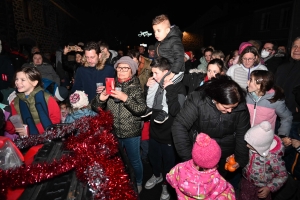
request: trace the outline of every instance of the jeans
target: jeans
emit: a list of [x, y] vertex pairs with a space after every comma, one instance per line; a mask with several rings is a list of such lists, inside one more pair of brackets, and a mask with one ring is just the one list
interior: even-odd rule
[[119, 138], [120, 145], [124, 148], [125, 148], [126, 153], [131, 164], [134, 170], [134, 171], [136, 178], [137, 186], [142, 185], [143, 177], [143, 167], [140, 155], [140, 136], [136, 137], [126, 138]]
[[176, 156], [174, 146], [171, 144], [166, 144], [160, 143], [155, 140], [150, 138], [149, 141], [148, 157], [153, 169], [153, 174], [157, 177], [159, 177], [161, 172], [162, 173], [164, 181], [166, 182], [166, 175], [175, 165]]

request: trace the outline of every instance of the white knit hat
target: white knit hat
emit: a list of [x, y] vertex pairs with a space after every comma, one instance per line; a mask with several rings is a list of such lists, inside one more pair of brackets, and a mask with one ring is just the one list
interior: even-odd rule
[[259, 124], [255, 126], [254, 126], [247, 131], [244, 138], [246, 142], [254, 148], [257, 152], [259, 154], [264, 157], [266, 157], [268, 154], [270, 149], [273, 149], [276, 145], [277, 144], [275, 139], [274, 138], [274, 132], [272, 129], [271, 125], [268, 121], [264, 121]]
[[73, 108], [77, 108], [79, 109], [85, 107], [89, 104], [88, 98], [84, 91], [80, 91], [76, 90], [73, 94], [71, 94], [69, 98], [70, 100], [70, 102]]

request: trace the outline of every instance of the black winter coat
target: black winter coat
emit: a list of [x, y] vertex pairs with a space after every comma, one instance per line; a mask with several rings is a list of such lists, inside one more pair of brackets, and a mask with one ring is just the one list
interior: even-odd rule
[[167, 58], [171, 65], [171, 71], [176, 74], [180, 72], [184, 72], [185, 67], [184, 60], [184, 48], [182, 42], [182, 33], [178, 27], [177, 26], [173, 26], [170, 30], [170, 31], [166, 37], [166, 38], [159, 42], [156, 42], [155, 46], [155, 50], [156, 56], [154, 57], [162, 57]]
[[[237, 162], [239, 163], [240, 167], [244, 167], [249, 162], [248, 149], [244, 137], [245, 134], [250, 127], [250, 115], [245, 102], [241, 103], [229, 113], [224, 114], [220, 112], [210, 98], [206, 96], [203, 91], [194, 91], [187, 98], [183, 107], [176, 117], [172, 127], [172, 132], [175, 146], [179, 155], [184, 162], [192, 158], [191, 154], [193, 143], [195, 136], [190, 135], [195, 127], [197, 128], [197, 133], [202, 132], [208, 134], [211, 138], [215, 139], [220, 146], [222, 151], [221, 160], [225, 159], [233, 153]], [[194, 123], [194, 127], [192, 127]]]
[[275, 84], [282, 88], [284, 91], [286, 104], [289, 109], [293, 114], [294, 118], [293, 119], [294, 122], [299, 120], [299, 119], [295, 117], [297, 104], [296, 103], [295, 97], [292, 92], [293, 92], [294, 87], [300, 85], [300, 60], [295, 60], [291, 58], [290, 57], [290, 61], [279, 66], [275, 75]]

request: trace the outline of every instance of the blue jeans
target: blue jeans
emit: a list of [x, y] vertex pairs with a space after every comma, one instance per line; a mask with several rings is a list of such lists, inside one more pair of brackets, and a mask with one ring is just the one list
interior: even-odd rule
[[161, 172], [162, 173], [164, 181], [166, 182], [166, 174], [175, 166], [176, 158], [175, 150], [173, 144], [166, 144], [160, 143], [155, 140], [150, 138], [149, 141], [148, 157], [153, 169], [153, 174], [157, 177], [159, 177]]
[[136, 137], [126, 138], [119, 138], [120, 145], [124, 148], [125, 148], [126, 153], [131, 164], [134, 170], [135, 175], [136, 179], [137, 185], [142, 185], [143, 177], [143, 167], [140, 155], [140, 136]]

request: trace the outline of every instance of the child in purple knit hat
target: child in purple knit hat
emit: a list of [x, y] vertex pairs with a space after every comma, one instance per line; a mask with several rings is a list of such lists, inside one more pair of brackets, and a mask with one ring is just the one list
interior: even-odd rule
[[192, 159], [188, 161], [178, 164], [167, 174], [166, 179], [170, 184], [176, 191], [178, 200], [202, 199], [211, 200], [221, 200], [230, 199], [235, 200], [235, 193], [233, 188], [231, 184], [226, 181], [219, 173], [217, 170], [217, 165], [220, 159], [221, 155], [221, 151], [220, 147], [215, 140], [210, 138], [207, 134], [203, 133], [199, 133], [197, 137], [192, 152]]

